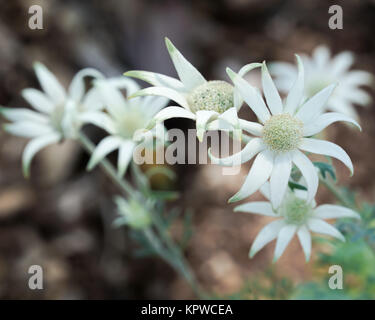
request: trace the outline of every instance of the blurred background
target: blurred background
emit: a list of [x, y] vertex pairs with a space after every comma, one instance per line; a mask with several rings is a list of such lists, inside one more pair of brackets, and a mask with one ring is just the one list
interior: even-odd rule
[[[34, 61], [41, 61], [67, 86], [75, 73], [83, 67], [95, 67], [108, 76], [118, 76], [130, 69], [150, 70], [176, 76], [164, 44], [164, 36], [169, 37], [185, 56], [209, 79], [227, 79], [224, 67], [229, 66], [236, 70], [246, 63], [277, 60], [294, 61], [294, 53], [309, 53], [319, 44], [327, 44], [334, 53], [349, 49], [357, 55], [355, 68], [375, 73], [375, 0], [320, 1], [274, 0], [185, 0], [109, 0], [105, 1], [53, 0], [15, 0], [0, 2], [0, 105], [26, 107], [19, 93], [24, 87], [39, 87], [31, 66]], [[76, 143], [67, 141], [60, 145], [49, 147], [38, 154], [33, 163], [31, 179], [24, 180], [21, 170], [21, 154], [27, 141], [0, 132], [0, 298], [23, 299], [132, 299], [195, 298], [184, 280], [160, 259], [151, 257], [137, 258], [133, 252], [137, 246], [125, 229], [112, 229], [114, 214], [111, 198], [117, 191], [98, 168], [88, 175], [85, 170], [88, 157]], [[322, 297], [329, 264], [344, 264], [353, 275], [345, 277], [348, 298], [354, 292], [369, 298], [375, 297], [373, 252], [356, 245], [342, 249], [345, 257], [336, 252], [329, 262], [323, 253], [330, 253], [330, 247], [315, 242], [312, 261], [306, 264], [299, 244], [295, 238], [277, 264], [271, 265], [274, 243], [270, 244], [253, 259], [247, 259], [251, 242], [268, 219], [234, 212], [226, 200], [238, 190], [248, 169], [246, 163], [242, 175], [222, 176], [220, 167], [209, 165], [181, 165], [173, 167], [179, 179], [175, 182], [160, 178], [153, 181], [155, 188], [177, 189], [182, 197], [169, 205], [191, 210], [193, 234], [187, 245], [186, 255], [203, 287], [221, 297], [252, 299], [282, 299], [296, 297]], [[375, 136], [375, 109], [373, 104], [366, 108], [357, 108], [363, 129], [361, 133], [343, 125], [332, 125], [327, 132], [328, 138], [349, 151], [355, 167], [355, 174], [351, 179], [345, 168], [336, 162], [339, 184], [355, 189], [359, 200], [374, 202], [375, 186], [374, 140]], [[28, 289], [28, 267], [33, 264], [42, 265], [45, 275], [43, 291]], [[328, 7], [334, 4], [342, 5], [344, 15], [344, 30], [331, 30], [328, 26]], [[31, 30], [28, 26], [28, 9], [35, 3], [43, 8], [43, 30]], [[166, 127], [193, 128], [194, 124], [187, 120], [171, 120], [166, 122]], [[333, 198], [321, 186], [317, 202], [334, 202]], [[103, 132], [91, 129], [90, 135], [96, 142], [103, 137]], [[248, 108], [242, 107], [240, 116], [252, 120]], [[177, 221], [173, 230], [176, 235], [180, 233], [181, 223]], [[259, 194], [252, 199], [261, 199]]]

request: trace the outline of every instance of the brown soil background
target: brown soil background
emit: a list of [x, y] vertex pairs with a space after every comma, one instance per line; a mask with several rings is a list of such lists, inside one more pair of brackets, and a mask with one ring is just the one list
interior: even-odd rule
[[[100, 1], [15, 0], [0, 2], [0, 105], [22, 107], [26, 105], [19, 93], [23, 88], [39, 86], [31, 68], [34, 60], [44, 62], [66, 86], [75, 72], [84, 67], [95, 67], [109, 76], [117, 76], [130, 69], [143, 69], [175, 75], [164, 45], [163, 36], [168, 36], [184, 54], [209, 79], [226, 78], [224, 66], [238, 67], [252, 61], [293, 60], [294, 52], [310, 52], [317, 44], [327, 44], [335, 53], [349, 49], [357, 54], [356, 68], [375, 73], [375, 39], [375, 1], [308, 1], [256, 0], [176, 1], [118, 0]], [[183, 280], [159, 259], [136, 259], [132, 253], [135, 246], [124, 229], [114, 230], [109, 226], [114, 216], [110, 196], [117, 192], [98, 169], [88, 175], [85, 171], [87, 156], [73, 141], [45, 149], [34, 160], [31, 180], [24, 180], [21, 171], [21, 156], [26, 140], [9, 136], [2, 132], [0, 141], [0, 298], [68, 299], [129, 298], [192, 298], [192, 293]], [[194, 234], [189, 243], [186, 254], [203, 286], [221, 296], [240, 291], [246, 281], [257, 279], [268, 288], [284, 278], [290, 279], [292, 286], [312, 278], [317, 270], [313, 260], [305, 265], [301, 248], [295, 239], [277, 264], [271, 265], [274, 244], [270, 244], [251, 261], [247, 256], [250, 244], [267, 219], [234, 212], [226, 200], [238, 190], [249, 167], [247, 163], [240, 176], [221, 176], [221, 168], [210, 165], [182, 165], [173, 167], [180, 177], [175, 186], [183, 195], [174, 205], [193, 209]], [[355, 189], [360, 200], [374, 201], [375, 185], [374, 139], [375, 135], [375, 110], [373, 104], [366, 108], [358, 108], [363, 129], [361, 133], [341, 124], [332, 125], [327, 132], [328, 137], [349, 151], [355, 167], [355, 176], [349, 179], [348, 171], [337, 163], [339, 183]], [[32, 264], [41, 264], [45, 271], [45, 290], [37, 292], [27, 289], [28, 267]], [[331, 4], [341, 4], [344, 12], [344, 30], [329, 30], [328, 25], [328, 9]], [[28, 29], [28, 7], [39, 3], [44, 9], [44, 30]], [[167, 127], [193, 128], [189, 121], [170, 120]], [[320, 187], [318, 201], [334, 201], [330, 195]], [[97, 142], [104, 135], [98, 129], [90, 132]], [[241, 116], [250, 119], [252, 115], [247, 107], [242, 107]], [[245, 298], [270, 298], [258, 292], [253, 292]], [[154, 181], [155, 187], [165, 187], [165, 181], [158, 179]], [[177, 222], [173, 230], [177, 237], [181, 229], [181, 223]], [[273, 298], [286, 298], [281, 291]]]

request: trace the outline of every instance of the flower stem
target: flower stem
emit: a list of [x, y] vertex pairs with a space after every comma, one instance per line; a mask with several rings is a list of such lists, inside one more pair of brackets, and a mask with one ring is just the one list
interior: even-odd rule
[[[144, 229], [143, 232], [149, 243], [159, 255], [162, 258], [174, 268], [178, 273], [182, 275], [189, 284], [196, 295], [200, 298], [207, 298], [207, 295], [203, 293], [191, 269], [178, 246], [173, 241], [162, 218], [158, 212], [152, 212], [153, 224], [158, 232], [158, 236], [151, 228]], [[105, 157], [100, 163], [100, 166], [106, 174], [110, 177], [113, 182], [129, 196], [134, 195], [136, 191], [134, 189], [128, 182], [120, 177], [113, 166]], [[95, 151], [95, 146], [85, 134], [81, 132], [78, 137], [78, 139], [86, 151], [91, 154]]]
[[323, 178], [319, 173], [319, 179], [322, 184], [333, 194], [340, 203], [347, 207], [351, 208], [356, 209], [356, 206], [354, 205], [344, 196], [333, 182], [327, 178]]

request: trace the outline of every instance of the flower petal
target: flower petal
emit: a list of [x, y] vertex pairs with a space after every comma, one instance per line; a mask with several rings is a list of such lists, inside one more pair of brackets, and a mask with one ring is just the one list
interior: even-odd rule
[[100, 78], [104, 78], [104, 77], [101, 72], [95, 69], [91, 68], [85, 68], [78, 72], [73, 78], [68, 90], [68, 94], [70, 98], [77, 102], [81, 101], [84, 95], [85, 91], [85, 87], [84, 78], [87, 77]]
[[84, 123], [90, 123], [103, 129], [107, 131], [108, 133], [113, 134], [116, 132], [115, 124], [113, 120], [106, 113], [98, 111], [89, 111], [91, 112], [86, 112], [80, 115], [79, 114], [79, 119]]
[[223, 158], [217, 158], [211, 154], [211, 149], [207, 150], [212, 164], [218, 164], [224, 166], [232, 166], [239, 165], [248, 161], [254, 157], [257, 154], [262, 151], [266, 148], [264, 144], [260, 138], [254, 138], [239, 152], [233, 155]]
[[198, 86], [203, 84], [207, 81], [205, 79], [197, 69], [181, 54], [168, 38], [165, 38], [165, 42], [169, 53], [174, 65], [179, 77], [184, 85], [188, 90], [192, 90]]
[[268, 106], [270, 110], [273, 115], [280, 114], [282, 113], [283, 109], [282, 101], [273, 81], [269, 73], [266, 65], [264, 61], [262, 68], [262, 85], [266, 101]]
[[318, 174], [316, 169], [308, 157], [298, 150], [294, 150], [292, 157], [292, 160], [301, 172], [306, 182], [307, 186], [308, 197], [307, 198], [307, 202], [309, 202], [313, 200], [316, 194], [319, 182]]
[[251, 202], [240, 205], [234, 208], [234, 212], [242, 212], [258, 214], [266, 216], [274, 217], [278, 217], [278, 215], [273, 211], [272, 206], [269, 202], [261, 201], [257, 202]]
[[49, 114], [53, 111], [55, 106], [54, 105], [52, 101], [46, 95], [40, 91], [32, 88], [30, 88], [22, 90], [21, 94], [23, 97], [34, 109], [43, 113]]
[[161, 110], [161, 111], [156, 114], [150, 123], [147, 127], [147, 129], [149, 129], [153, 128], [156, 124], [164, 121], [171, 118], [186, 118], [194, 120], [196, 119], [196, 115], [188, 110], [185, 109], [181, 107], [175, 106], [171, 106]]
[[162, 74], [145, 71], [133, 70], [134, 71], [129, 71], [123, 74], [126, 76], [137, 78], [158, 87], [165, 87], [178, 91], [186, 91], [184, 84], [180, 81], [176, 79]]
[[340, 240], [345, 241], [345, 239], [343, 235], [335, 228], [331, 225], [324, 221], [320, 219], [312, 218], [310, 218], [307, 223], [309, 229], [314, 232], [326, 235], [329, 235], [339, 239]]
[[284, 112], [286, 112], [292, 115], [294, 115], [295, 112], [300, 105], [302, 101], [303, 96], [304, 92], [304, 67], [300, 57], [297, 54], [296, 56], [298, 68], [298, 74], [296, 79], [287, 96], [284, 108]]
[[17, 121], [27, 121], [34, 122], [34, 121], [42, 123], [47, 124], [49, 120], [48, 119], [45, 115], [41, 114], [25, 108], [12, 108], [0, 107], [0, 114], [5, 118], [8, 120], [16, 122]]
[[102, 140], [97, 146], [94, 151], [91, 157], [87, 166], [87, 170], [91, 170], [108, 154], [116, 149], [120, 146], [123, 141], [124, 140], [119, 137], [113, 136], [108, 136]]
[[302, 121], [307, 124], [314, 120], [322, 113], [327, 102], [337, 84], [332, 84], [320, 91], [312, 97], [305, 102], [302, 106], [297, 112], [296, 117]]
[[65, 90], [57, 79], [42, 63], [36, 62], [34, 65], [34, 69], [36, 73], [38, 79], [43, 90], [49, 97], [54, 103], [59, 104], [64, 102], [66, 98], [66, 94]]
[[134, 98], [134, 97], [151, 95], [158, 96], [162, 96], [174, 101], [179, 104], [184, 108], [187, 110], [190, 110], [188, 103], [185, 97], [180, 93], [172, 89], [171, 89], [164, 87], [150, 87], [141, 90], [137, 92], [130, 97], [128, 98]]
[[113, 117], [117, 118], [121, 118], [126, 110], [128, 109], [128, 104], [126, 100], [120, 90], [115, 88], [115, 87], [110, 85], [106, 80], [95, 80], [95, 86], [98, 90], [101, 98], [104, 104], [108, 111]]
[[55, 131], [50, 126], [35, 122], [25, 121], [20, 121], [13, 123], [4, 125], [4, 130], [9, 133], [16, 136], [24, 137], [28, 138], [32, 138], [53, 133]]
[[273, 165], [273, 157], [272, 153], [267, 150], [264, 150], [257, 155], [251, 168], [249, 173], [246, 178], [244, 183], [240, 190], [234, 196], [230, 198], [228, 202], [234, 202], [239, 201], [249, 196], [258, 190], [269, 178], [272, 171]]
[[242, 131], [241, 129], [239, 120], [236, 108], [232, 107], [224, 112], [218, 116], [218, 118], [223, 120], [229, 124], [233, 127], [234, 134], [234, 138], [240, 140], [241, 140]]
[[132, 158], [134, 149], [136, 144], [132, 141], [131, 140], [127, 140], [122, 142], [119, 148], [118, 161], [118, 173], [120, 177], [123, 177]]
[[347, 153], [339, 146], [331, 142], [327, 141], [309, 138], [303, 138], [300, 144], [299, 148], [305, 151], [323, 155], [329, 156], [337, 159], [344, 163], [349, 169], [353, 176], [353, 165], [351, 160]]
[[290, 177], [292, 165], [291, 159], [289, 153], [283, 153], [275, 156], [274, 165], [271, 175], [270, 179], [270, 183], [271, 201], [274, 208], [278, 208], [280, 205], [283, 199], [288, 186], [288, 182]]
[[251, 258], [266, 245], [277, 237], [279, 232], [285, 225], [285, 223], [283, 219], [279, 219], [279, 220], [274, 221], [265, 226], [259, 233], [255, 239], [253, 243], [249, 253], [249, 257]]
[[312, 58], [316, 61], [314, 61], [316, 64], [316, 68], [321, 69], [325, 67], [330, 58], [330, 50], [325, 46], [319, 46], [315, 48], [312, 54]]
[[356, 212], [351, 209], [342, 206], [327, 204], [323, 205], [321, 205], [317, 207], [314, 211], [314, 217], [322, 219], [328, 219], [347, 218], [352, 218], [361, 219], [360, 215]]
[[203, 140], [203, 137], [206, 130], [206, 126], [209, 121], [217, 118], [218, 114], [217, 112], [208, 110], [200, 110], [196, 112], [196, 123], [197, 137], [200, 142], [204, 141]]
[[259, 119], [263, 123], [269, 119], [271, 115], [263, 99], [259, 93], [256, 88], [255, 88], [233, 71], [229, 68], [227, 68], [227, 73], [233, 82], [234, 84], [241, 94], [243, 98]]
[[35, 138], [28, 143], [25, 148], [22, 157], [23, 169], [23, 173], [26, 178], [28, 178], [30, 173], [29, 171], [31, 162], [36, 153], [45, 147], [51, 144], [56, 143], [61, 139], [61, 135], [57, 133], [52, 133], [45, 135]]
[[276, 262], [281, 256], [290, 242], [294, 235], [296, 231], [297, 227], [296, 225], [285, 225], [285, 226], [281, 228], [278, 235], [274, 254], [273, 262]]
[[353, 63], [354, 61], [354, 56], [351, 52], [347, 51], [344, 51], [334, 57], [331, 63], [331, 69], [330, 71], [333, 77], [338, 77], [348, 70]]
[[311, 237], [310, 233], [307, 228], [307, 227], [303, 225], [304, 226], [299, 227], [298, 232], [297, 230], [297, 235], [299, 239], [301, 245], [305, 255], [306, 262], [308, 262], [310, 258], [311, 254]]
[[333, 123], [339, 121], [343, 121], [351, 123], [361, 130], [360, 126], [355, 120], [348, 116], [344, 114], [333, 112], [329, 112], [331, 113], [325, 113], [319, 116], [312, 122], [304, 126], [303, 131], [303, 135], [306, 136], [311, 136], [316, 134], [320, 132], [328, 126]]
[[261, 136], [263, 133], [263, 127], [262, 125], [258, 123], [245, 120], [241, 119], [239, 119], [240, 127], [244, 130], [256, 136]]
[[85, 111], [96, 111], [103, 110], [105, 106], [103, 101], [101, 97], [100, 91], [94, 86], [93, 88], [89, 89], [85, 96], [84, 96], [82, 104], [84, 108]]

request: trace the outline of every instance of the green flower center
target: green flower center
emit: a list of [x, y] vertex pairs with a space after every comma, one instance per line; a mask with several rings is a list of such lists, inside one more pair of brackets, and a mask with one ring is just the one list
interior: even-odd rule
[[123, 117], [117, 120], [117, 130], [120, 136], [127, 139], [132, 139], [134, 134], [137, 130], [142, 129], [146, 126], [147, 122], [147, 118], [140, 112], [136, 110], [128, 110]]
[[263, 139], [264, 141], [272, 151], [279, 152], [285, 152], [290, 151], [297, 148], [303, 136], [303, 123], [298, 119], [293, 117], [288, 114], [273, 115], [265, 124], [263, 130]]
[[233, 97], [233, 93], [234, 89], [232, 85], [224, 81], [215, 80], [217, 81], [209, 81], [197, 87], [191, 92], [187, 98], [188, 103], [192, 112], [196, 112], [200, 110], [210, 110], [222, 113], [230, 108], [234, 106]]
[[289, 194], [286, 198], [280, 208], [280, 214], [285, 218], [287, 223], [290, 224], [301, 225], [305, 223], [311, 214], [313, 209], [311, 205], [306, 202], [306, 200], [297, 197], [293, 194]]

